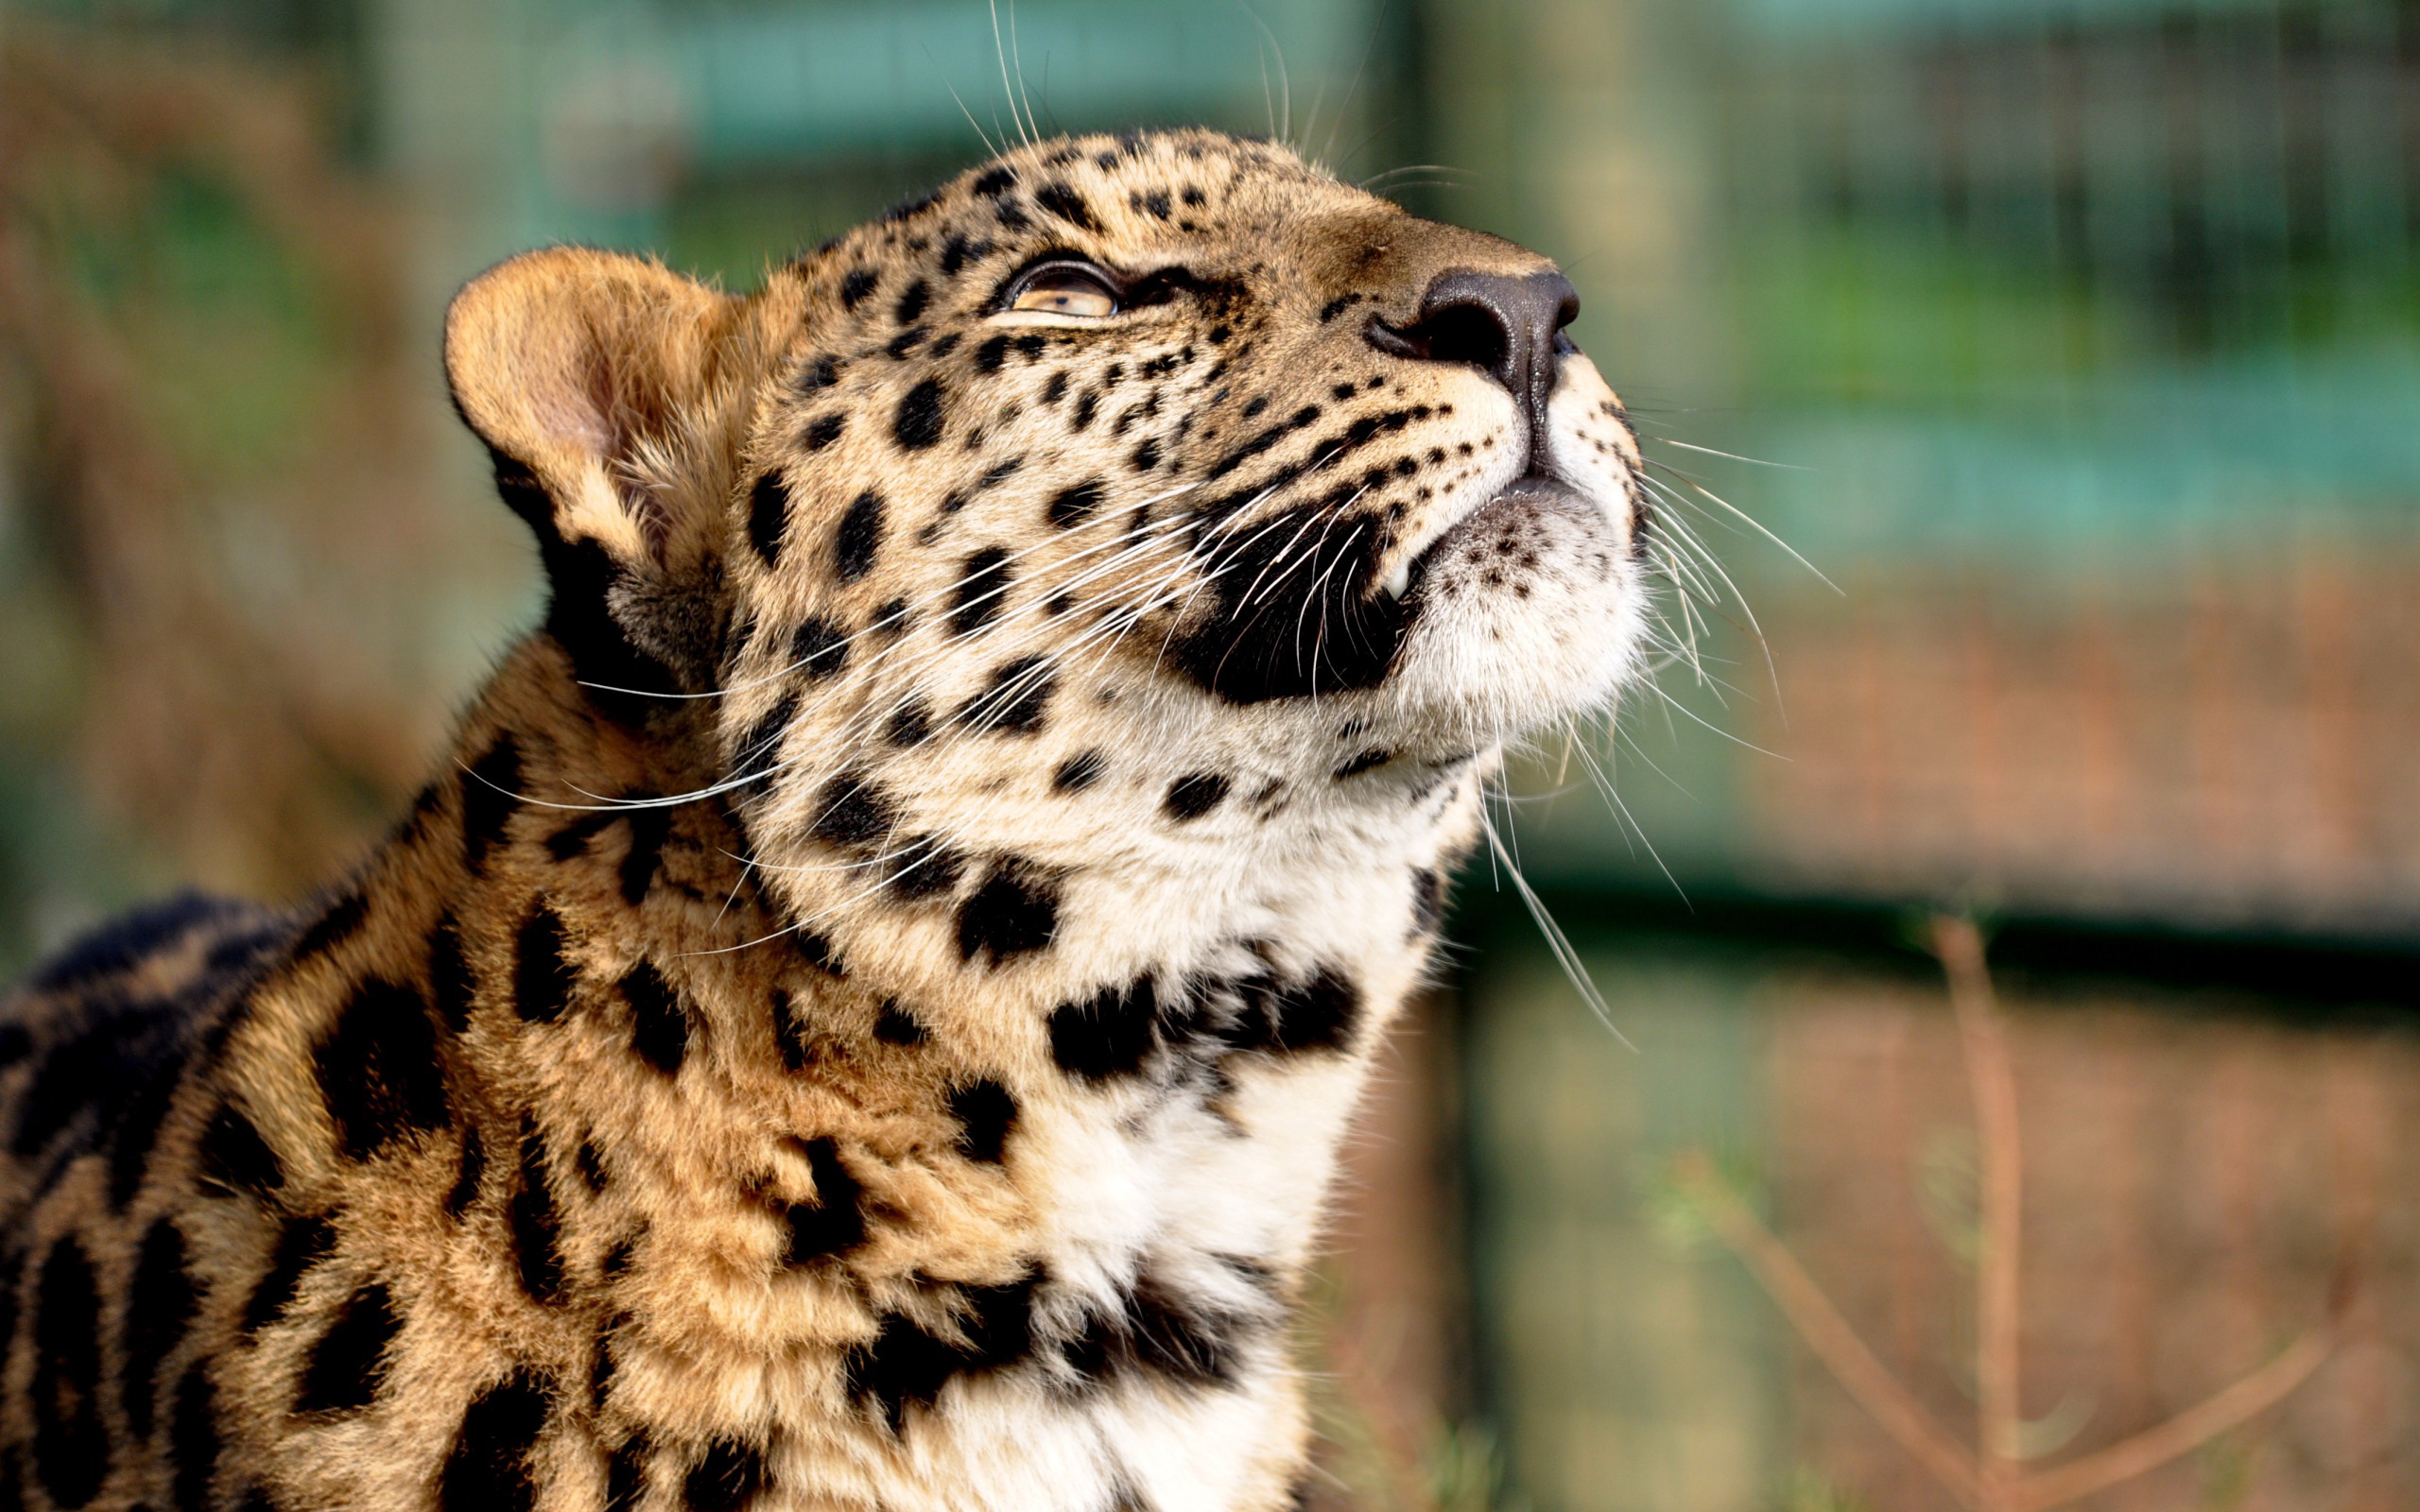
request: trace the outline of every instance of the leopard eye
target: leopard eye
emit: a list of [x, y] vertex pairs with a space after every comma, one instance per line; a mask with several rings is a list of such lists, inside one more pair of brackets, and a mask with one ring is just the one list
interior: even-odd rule
[[1073, 261], [1056, 261], [1040, 265], [1023, 275], [1013, 287], [1008, 308], [1020, 312], [1036, 312], [1086, 318], [1103, 318], [1119, 313], [1120, 301], [1115, 285], [1107, 273], [1090, 265]]

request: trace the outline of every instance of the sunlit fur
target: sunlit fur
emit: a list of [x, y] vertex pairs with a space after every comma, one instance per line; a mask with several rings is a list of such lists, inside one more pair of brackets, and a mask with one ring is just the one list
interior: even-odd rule
[[[1509, 388], [1472, 364], [1388, 354], [1372, 331], [1410, 326], [1439, 272], [1542, 275], [1545, 261], [1504, 241], [1416, 219], [1270, 146], [1193, 131], [1028, 146], [727, 297], [641, 260], [574, 249], [530, 254], [475, 280], [448, 317], [447, 376], [550, 574], [546, 622], [508, 655], [415, 809], [353, 879], [294, 917], [193, 901], [136, 919], [34, 977], [0, 1026], [9, 1149], [0, 1478], [34, 1507], [1025, 1509], [1075, 1512], [1283, 1507], [1300, 1493], [1310, 1445], [1288, 1334], [1340, 1142], [1380, 1033], [1425, 971], [1447, 876], [1481, 833], [1480, 792], [1509, 741], [1603, 704], [1634, 669], [1643, 634], [1638, 454], [1624, 411], [1584, 356], [1560, 355], [1542, 438]], [[1008, 280], [1049, 253], [1109, 268], [1134, 302], [1098, 319], [1001, 311]]]

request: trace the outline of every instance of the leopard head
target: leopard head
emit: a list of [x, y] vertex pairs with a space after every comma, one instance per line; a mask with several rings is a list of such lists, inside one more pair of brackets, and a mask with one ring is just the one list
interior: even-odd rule
[[960, 888], [961, 856], [1062, 837], [1068, 851], [1121, 845], [1126, 820], [1069, 826], [1071, 797], [1126, 782], [1178, 825], [1222, 806], [1270, 822], [1293, 796], [1349, 804], [1362, 782], [1470, 762], [1543, 725], [1606, 702], [1638, 662], [1646, 593], [1639, 451], [1620, 401], [1565, 335], [1577, 296], [1547, 260], [1498, 238], [1418, 218], [1268, 144], [1184, 131], [1057, 140], [1019, 148], [771, 273], [761, 293], [734, 298], [632, 257], [562, 249], [515, 258], [468, 285], [448, 318], [448, 368], [458, 406], [495, 456], [502, 492], [536, 529], [553, 589], [547, 626], [604, 717], [632, 726], [702, 716], [713, 785], [734, 791], [759, 855], [797, 869], [909, 898]]

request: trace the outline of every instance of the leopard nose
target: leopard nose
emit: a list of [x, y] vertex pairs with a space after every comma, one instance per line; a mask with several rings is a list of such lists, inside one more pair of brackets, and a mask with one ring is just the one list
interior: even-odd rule
[[1378, 349], [1406, 358], [1473, 365], [1487, 372], [1520, 403], [1535, 449], [1544, 434], [1547, 402], [1555, 383], [1559, 353], [1575, 350], [1560, 333], [1578, 316], [1577, 291], [1565, 277], [1552, 268], [1518, 276], [1456, 268], [1436, 275], [1426, 287], [1415, 320], [1402, 329], [1374, 320], [1368, 337]]

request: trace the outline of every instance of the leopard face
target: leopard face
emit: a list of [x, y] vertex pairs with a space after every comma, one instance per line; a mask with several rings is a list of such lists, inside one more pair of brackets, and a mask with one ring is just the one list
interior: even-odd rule
[[721, 765], [760, 860], [804, 915], [964, 894], [985, 856], [1011, 851], [1064, 868], [1115, 850], [1132, 815], [1075, 818], [1068, 799], [1113, 779], [1153, 794], [1162, 823], [1246, 809], [1259, 820], [1423, 786], [1546, 723], [1604, 702], [1636, 662], [1644, 604], [1638, 449], [1619, 401], [1564, 333], [1578, 300], [1547, 261], [1503, 240], [1419, 219], [1270, 146], [1197, 131], [1052, 141], [1011, 152], [776, 271], [762, 294], [732, 301], [649, 266], [566, 251], [510, 264], [458, 302], [451, 338], [458, 402], [492, 445], [539, 473], [523, 489], [564, 604], [602, 603], [613, 624], [550, 626], [608, 696], [710, 701]]

